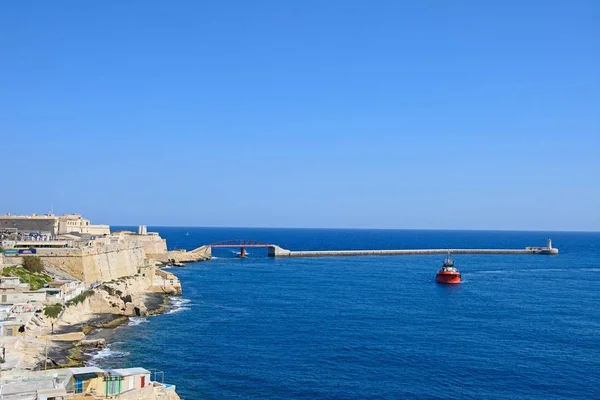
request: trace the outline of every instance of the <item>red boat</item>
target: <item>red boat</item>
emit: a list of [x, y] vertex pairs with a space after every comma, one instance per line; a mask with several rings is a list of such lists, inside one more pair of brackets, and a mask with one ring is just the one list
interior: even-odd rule
[[450, 257], [449, 253], [448, 256], [444, 262], [441, 268], [436, 275], [436, 281], [439, 283], [457, 284], [461, 282], [461, 275], [454, 265], [454, 263]]

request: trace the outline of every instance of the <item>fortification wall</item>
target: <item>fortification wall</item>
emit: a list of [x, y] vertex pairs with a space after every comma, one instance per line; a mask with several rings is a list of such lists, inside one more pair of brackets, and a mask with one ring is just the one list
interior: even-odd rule
[[136, 236], [132, 236], [134, 239], [140, 241], [144, 246], [144, 250], [148, 258], [154, 258], [167, 252], [167, 247], [166, 240], [157, 235], [138, 235]]
[[[138, 271], [138, 267], [144, 265], [145, 261], [144, 245], [136, 241], [128, 241], [124, 243], [116, 243], [105, 246], [82, 248], [37, 249], [37, 254], [42, 260], [45, 266], [51, 267], [84, 282], [88, 285], [98, 281], [108, 281], [119, 277], [135, 275]], [[5, 263], [20, 264], [22, 260], [20, 257], [6, 257]]]

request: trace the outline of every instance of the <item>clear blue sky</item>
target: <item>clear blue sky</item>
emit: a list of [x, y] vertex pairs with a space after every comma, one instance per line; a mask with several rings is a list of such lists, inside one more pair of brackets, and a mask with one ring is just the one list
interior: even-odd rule
[[99, 223], [165, 225], [583, 230], [600, 230], [600, 1], [315, 1], [76, 1], [8, 1], [0, 3], [0, 142], [3, 167], [0, 212], [24, 213], [39, 212], [80, 212]]

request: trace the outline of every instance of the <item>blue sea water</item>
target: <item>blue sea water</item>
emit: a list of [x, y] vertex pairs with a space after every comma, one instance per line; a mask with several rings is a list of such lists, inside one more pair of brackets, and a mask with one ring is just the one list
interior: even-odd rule
[[229, 249], [212, 252], [216, 259], [169, 270], [182, 280], [183, 297], [175, 300], [169, 314], [134, 320], [112, 332], [112, 344], [92, 361], [103, 367], [141, 366], [162, 371], [156, 378], [175, 385], [183, 399], [600, 399], [600, 233], [439, 231], [166, 228], [152, 227], [168, 240], [169, 247], [191, 249], [203, 244], [239, 238], [271, 242], [293, 250], [328, 249], [465, 248], [518, 248], [544, 244], [549, 234], [560, 251], [560, 256], [524, 255], [465, 255], [453, 257], [465, 280], [461, 285], [443, 286], [433, 282], [443, 256], [360, 257], [293, 259], [268, 259], [264, 250], [250, 250], [249, 259], [237, 259]]

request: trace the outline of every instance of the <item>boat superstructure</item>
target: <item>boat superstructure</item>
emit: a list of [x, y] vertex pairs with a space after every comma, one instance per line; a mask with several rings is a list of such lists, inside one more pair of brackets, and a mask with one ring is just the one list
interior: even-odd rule
[[451, 257], [449, 252], [447, 258], [445, 259], [441, 268], [436, 275], [436, 281], [439, 283], [449, 283], [453, 284], [461, 282], [461, 275], [455, 266], [454, 262]]

